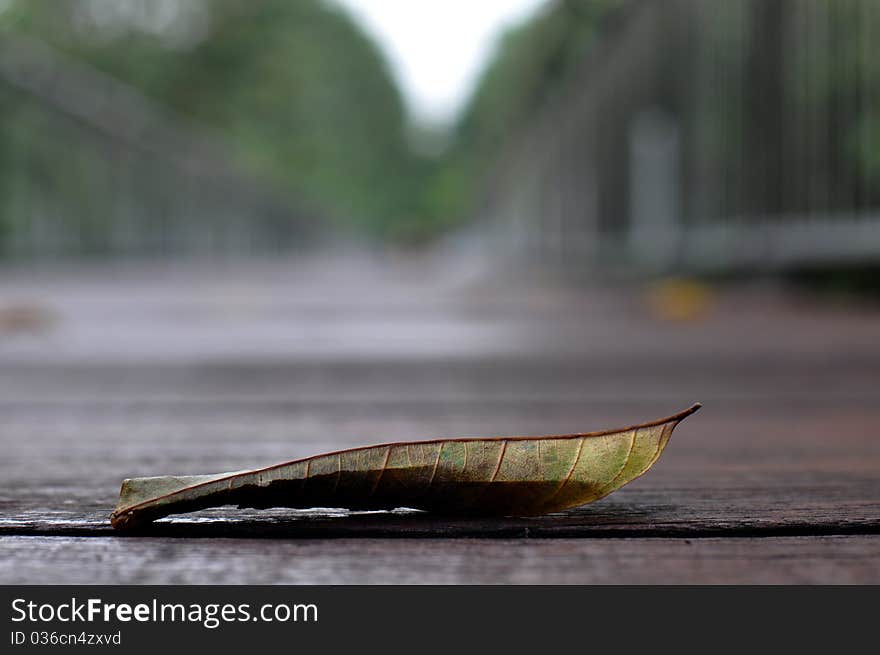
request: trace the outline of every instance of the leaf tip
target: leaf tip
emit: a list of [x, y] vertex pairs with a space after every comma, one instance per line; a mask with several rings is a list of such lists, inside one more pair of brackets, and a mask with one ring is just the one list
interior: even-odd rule
[[679, 422], [684, 419], [700, 410], [703, 406], [701, 402], [696, 402], [688, 408], [671, 417], [672, 420]]

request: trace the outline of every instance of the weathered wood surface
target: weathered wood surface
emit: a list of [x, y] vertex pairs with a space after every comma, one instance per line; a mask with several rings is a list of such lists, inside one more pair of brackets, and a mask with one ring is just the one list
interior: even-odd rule
[[[179, 580], [223, 582], [192, 558], [212, 557], [235, 536], [249, 553], [265, 548], [279, 581], [305, 579], [298, 563], [269, 557], [297, 544], [262, 543], [252, 537], [432, 537], [436, 547], [417, 541], [405, 548], [426, 548], [440, 561], [445, 543], [453, 560], [458, 536], [522, 539], [526, 537], [693, 537], [707, 552], [735, 552], [711, 537], [751, 537], [880, 534], [880, 345], [880, 311], [810, 300], [776, 289], [738, 289], [719, 294], [714, 311], [702, 321], [676, 325], [653, 317], [634, 289], [570, 291], [560, 287], [474, 284], [459, 267], [428, 269], [351, 260], [301, 264], [61, 273], [5, 274], [0, 279], [0, 309], [27, 302], [53, 317], [38, 329], [0, 331], [0, 532], [19, 563], [17, 577], [0, 567], [0, 579], [37, 580], [41, 556], [70, 546], [80, 559], [77, 572], [55, 566], [58, 582], [100, 567], [101, 552], [130, 552], [142, 581], [165, 580], [147, 563], [160, 552], [169, 553]], [[392, 514], [342, 515], [337, 512], [213, 510], [159, 522], [150, 538], [115, 536], [107, 521], [123, 476], [208, 473], [261, 466], [338, 448], [388, 441], [449, 436], [572, 432], [615, 427], [669, 414], [699, 399], [706, 408], [678, 428], [664, 455], [649, 474], [597, 504], [553, 516], [494, 520]], [[864, 561], [844, 574], [841, 563], [822, 569], [845, 580], [870, 570], [880, 556], [874, 537], [824, 541], [808, 557], [834, 559], [838, 544], [858, 543]], [[365, 580], [350, 573], [370, 560], [351, 545], [336, 582]], [[711, 578], [680, 558], [678, 575], [666, 566], [667, 582]], [[593, 539], [584, 539], [581, 552], [600, 568], [609, 551]], [[561, 580], [549, 563], [518, 580]], [[244, 565], [228, 581], [267, 581]], [[363, 552], [374, 552], [388, 541], [363, 541]], [[508, 579], [491, 566], [481, 580]], [[551, 542], [528, 542], [536, 554]]]
[[[644, 535], [865, 533], [880, 532], [877, 445], [859, 431], [855, 419], [842, 412], [829, 418], [817, 412], [807, 420], [740, 419], [735, 415], [682, 424], [664, 456], [651, 473], [598, 503], [553, 516], [517, 519], [437, 518], [427, 515], [361, 514], [345, 516], [290, 510], [211, 510], [161, 521], [152, 529], [175, 535], [264, 535], [274, 536], [381, 535], [446, 536], [450, 535], [561, 536], [616, 534]], [[260, 464], [320, 450], [323, 443], [304, 440], [292, 449], [283, 436], [283, 425], [255, 419], [252, 424], [224, 425], [211, 419], [209, 426], [195, 426], [183, 419], [174, 427], [188, 438], [168, 439], [170, 426], [140, 432], [138, 443], [114, 448], [112, 433], [130, 431], [132, 426], [95, 424], [75, 428], [80, 443], [61, 446], [31, 438], [17, 450], [29, 453], [6, 461], [1, 534], [112, 534], [108, 521], [122, 475], [232, 469], [235, 461]], [[395, 426], [375, 417], [364, 417], [363, 424], [386, 427], [382, 435], [405, 428], [406, 420]], [[352, 429], [329, 421], [317, 431]], [[33, 477], [41, 456], [49, 456], [39, 477]], [[430, 417], [414, 417], [413, 423], [430, 423]], [[268, 434], [250, 436], [255, 425]], [[271, 453], [257, 460], [252, 453]], [[493, 424], [511, 420], [500, 417]], [[58, 418], [42, 414], [50, 422]]]
[[880, 536], [718, 539], [557, 539], [547, 540], [497, 539], [366, 539], [296, 540], [147, 538], [135, 540], [86, 537], [0, 537], [0, 579], [10, 583], [53, 583], [63, 576], [66, 582], [90, 584], [140, 583], [171, 584], [209, 583], [374, 584], [553, 584], [738, 583], [761, 584], [796, 583], [880, 583]]

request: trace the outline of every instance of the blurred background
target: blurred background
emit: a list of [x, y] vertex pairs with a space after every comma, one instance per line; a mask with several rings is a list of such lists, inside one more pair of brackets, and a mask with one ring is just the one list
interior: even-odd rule
[[[651, 481], [675, 486], [678, 473], [732, 485], [771, 463], [783, 470], [796, 450], [781, 435], [866, 434], [878, 417], [880, 303], [880, 4], [871, 0], [453, 0], [415, 3], [402, 0], [0, 0], [0, 402], [6, 455], [7, 504], [36, 478], [103, 521], [122, 476], [236, 470], [357, 443], [445, 435], [582, 431], [662, 416], [701, 400], [707, 408], [678, 459]], [[747, 451], [762, 454], [740, 470], [698, 473], [704, 462]], [[841, 462], [844, 448], [816, 438], [821, 452], [809, 461]], [[820, 487], [840, 473], [830, 469], [809, 479]]]
[[67, 3], [3, 0], [0, 6], [0, 256], [5, 263], [65, 259], [298, 253], [342, 238], [385, 248], [423, 247], [447, 239], [479, 241], [487, 252], [566, 270], [723, 273], [852, 270], [877, 265], [880, 237], [874, 209], [880, 199], [880, 65], [870, 51], [880, 14], [872, 1], [625, 2], [621, 0], [494, 0], [477, 9], [460, 2], [417, 8], [392, 0], [304, 0], [252, 3], [235, 0], [75, 0]]

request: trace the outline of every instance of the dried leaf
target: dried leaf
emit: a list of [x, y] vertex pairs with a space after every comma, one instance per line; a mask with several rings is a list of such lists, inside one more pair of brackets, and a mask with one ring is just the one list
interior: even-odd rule
[[168, 515], [225, 505], [259, 508], [276, 507], [342, 507], [350, 509], [389, 509], [407, 507], [449, 514], [535, 515], [558, 511], [600, 499], [646, 472], [660, 456], [676, 424], [700, 408], [699, 403], [670, 417], [622, 429], [570, 435], [447, 439], [378, 445], [335, 452], [255, 470], [213, 475], [125, 479], [116, 510], [111, 516], [112, 526], [121, 529], [136, 527]]

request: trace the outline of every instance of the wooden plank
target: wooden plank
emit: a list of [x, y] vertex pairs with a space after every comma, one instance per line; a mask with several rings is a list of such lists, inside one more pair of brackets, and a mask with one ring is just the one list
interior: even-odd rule
[[385, 362], [413, 358], [431, 359], [440, 369], [445, 361], [487, 357], [586, 358], [618, 363], [627, 371], [640, 361], [647, 372], [653, 363], [670, 362], [693, 370], [720, 360], [745, 363], [772, 376], [780, 363], [823, 360], [835, 371], [838, 362], [857, 364], [865, 358], [877, 366], [876, 312], [825, 304], [777, 289], [732, 289], [718, 294], [704, 319], [681, 324], [659, 319], [637, 287], [570, 289], [501, 279], [497, 284], [465, 282], [462, 262], [452, 260], [439, 269], [424, 265], [382, 266], [361, 257], [317, 258], [307, 261], [204, 266], [95, 268], [79, 271], [5, 272], [0, 282], [0, 304], [29, 302], [57, 319], [31, 334], [4, 334], [0, 340], [0, 359], [4, 366], [39, 363], [57, 367], [122, 363], [200, 365], [237, 362], [254, 365], [316, 360]]
[[[217, 509], [170, 519], [156, 525], [167, 535], [355, 536], [475, 536], [706, 535], [873, 533], [880, 529], [880, 442], [864, 427], [880, 420], [880, 410], [832, 410], [820, 408], [791, 417], [787, 413], [747, 415], [729, 411], [714, 413], [708, 408], [680, 425], [664, 456], [649, 474], [598, 503], [550, 517], [494, 520], [387, 514], [347, 515], [292, 511]], [[165, 415], [161, 406], [141, 413], [47, 411], [4, 429], [23, 436], [0, 463], [0, 473], [8, 486], [1, 496], [0, 534], [111, 534], [107, 521], [122, 476], [214, 472], [267, 464], [359, 442], [359, 430], [371, 431], [377, 440], [407, 439], [426, 426], [443, 426], [449, 433], [492, 433], [517, 426], [528, 432], [541, 427], [586, 429], [627, 422], [617, 405], [594, 412], [608, 418], [594, 423], [576, 417], [594, 411], [568, 407], [565, 413], [497, 416], [487, 411], [438, 419], [434, 413], [423, 416], [404, 410], [401, 416], [379, 416], [373, 411], [302, 417], [294, 411], [269, 418], [250, 412], [235, 422], [208, 412]], [[328, 440], [314, 440], [325, 433]]]
[[[876, 579], [874, 535], [880, 531], [880, 398], [876, 311], [830, 307], [771, 290], [721, 293], [712, 312], [699, 323], [660, 322], [631, 290], [456, 286], [429, 272], [398, 269], [380, 271], [362, 261], [161, 271], [154, 269], [4, 277], [0, 282], [0, 303], [32, 298], [58, 315], [58, 321], [41, 334], [0, 334], [0, 532], [15, 564], [0, 568], [14, 580], [35, 581], [63, 574], [91, 580], [316, 581], [290, 562], [301, 555], [315, 567], [339, 567], [345, 580], [625, 581], [630, 557], [641, 580], [790, 581], [864, 581]], [[118, 540], [106, 522], [123, 476], [208, 473], [257, 467], [353, 445], [443, 436], [560, 433], [615, 427], [670, 414], [700, 400], [706, 408], [682, 424], [652, 472], [599, 503], [555, 516], [491, 520], [392, 514], [344, 515], [316, 512], [212, 510], [159, 523], [151, 535]], [[751, 553], [772, 545], [754, 576], [749, 571]], [[483, 549], [484, 578], [469, 564], [473, 547]], [[852, 535], [852, 539], [797, 540], [792, 535]], [[385, 564], [372, 576], [360, 550]], [[394, 574], [395, 555], [410, 562], [407, 576]], [[494, 538], [492, 542], [455, 541], [458, 536]], [[651, 537], [644, 549], [625, 537]], [[663, 538], [693, 536], [692, 544]], [[253, 537], [310, 537], [302, 541]]]
[[317, 540], [189, 539], [153, 538], [139, 539], [56, 537], [0, 537], [0, 583], [120, 584], [208, 584], [222, 582], [232, 584], [502, 584], [650, 584], [741, 583], [764, 584], [787, 583], [880, 583], [880, 536], [719, 539], [686, 539], [432, 540]]

